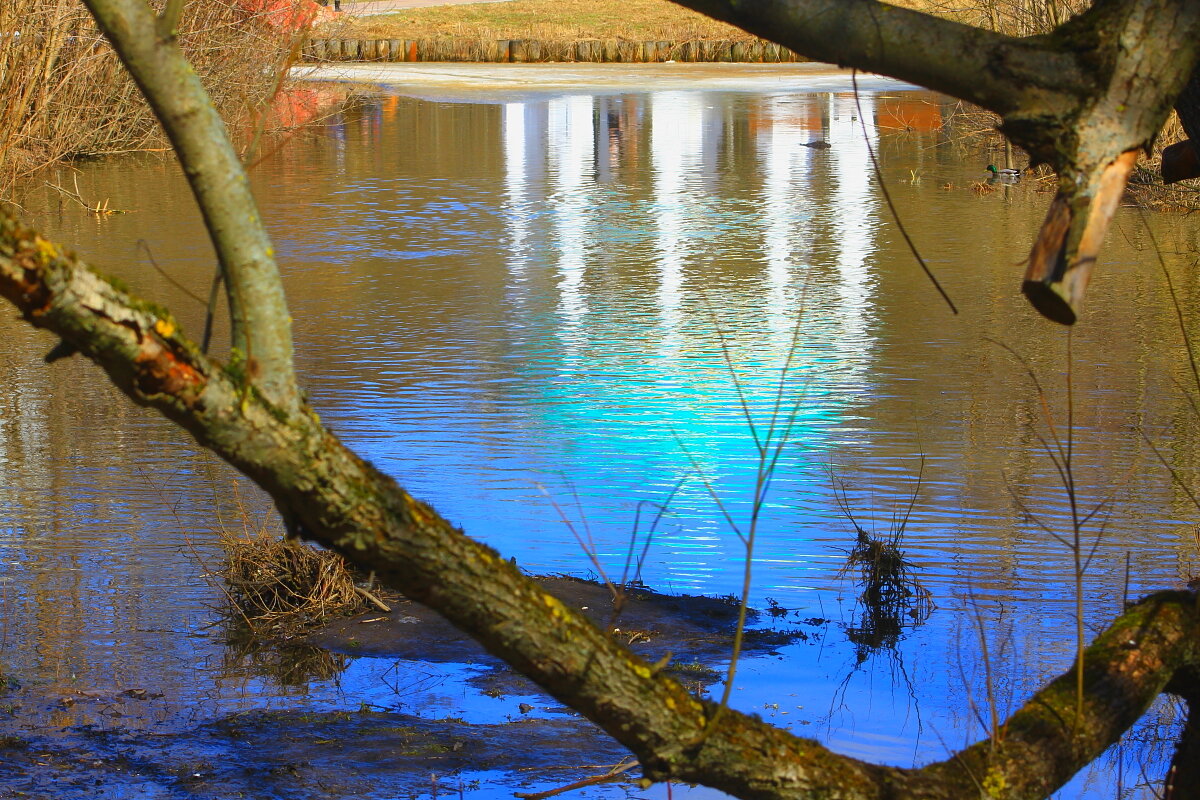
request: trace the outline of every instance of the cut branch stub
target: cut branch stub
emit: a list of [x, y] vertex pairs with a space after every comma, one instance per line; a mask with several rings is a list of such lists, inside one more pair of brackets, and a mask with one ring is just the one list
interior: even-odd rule
[[1137, 150], [1128, 150], [1100, 169], [1095, 179], [1085, 183], [1094, 191], [1059, 192], [1052, 203], [1032, 248], [1022, 290], [1036, 309], [1049, 319], [1067, 325], [1074, 324], [1107, 230], [1137, 159]]
[[1080, 59], [1096, 66], [1095, 90], [1072, 107], [1059, 110], [1028, 107], [1006, 116], [1003, 128], [1038, 160], [1047, 161], [1060, 175], [1059, 191], [1034, 242], [1022, 289], [1039, 313], [1068, 326], [1077, 320], [1083, 298], [1110, 223], [1141, 150], [1154, 140], [1172, 106], [1188, 84], [1197, 56], [1197, 39], [1200, 35], [1200, 4], [1171, 0], [1115, 0], [1097, 5], [1059, 28], [1049, 39], [1080, 47]]

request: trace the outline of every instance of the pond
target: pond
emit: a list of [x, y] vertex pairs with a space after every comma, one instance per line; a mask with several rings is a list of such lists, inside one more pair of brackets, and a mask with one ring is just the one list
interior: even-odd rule
[[[1088, 631], [1100, 631], [1128, 597], [1182, 585], [1200, 569], [1195, 507], [1162, 462], [1186, 483], [1196, 477], [1196, 387], [1155, 251], [1173, 271], [1184, 309], [1197, 304], [1195, 220], [1121, 209], [1079, 323], [1070, 331], [1038, 318], [1018, 294], [1024, 259], [1053, 187], [1028, 178], [1013, 186], [986, 183], [985, 165], [1002, 160], [951, 100], [878, 79], [861, 80], [785, 66], [679, 72], [664, 90], [644, 71], [589, 73], [567, 85], [506, 86], [503, 80], [385, 87], [269, 149], [250, 174], [282, 266], [295, 326], [298, 369], [315, 408], [343, 439], [414, 494], [533, 574], [634, 576], [660, 592], [737, 596], [749, 561], [759, 626], [803, 630], [789, 645], [743, 660], [730, 702], [857, 758], [904, 765], [935, 760], [983, 735], [990, 701], [1003, 713], [1072, 663], [1075, 601], [1070, 502], [1047, 448], [1069, 436], [1080, 508], [1096, 512], [1081, 529], [1089, 561], [1082, 592]], [[533, 715], [559, 725], [563, 711], [529, 689], [494, 697], [469, 681], [481, 665], [415, 658], [330, 656], [307, 673], [225, 647], [218, 611], [216, 530], [271, 520], [261, 497], [169, 424], [127, 402], [82, 358], [42, 363], [54, 341], [7, 315], [0, 322], [0, 669], [12, 685], [0, 698], [0, 734], [19, 737], [69, 779], [55, 793], [64, 797], [234, 796], [232, 763], [268, 756], [212, 737], [236, 724], [254, 748], [305, 721], [364, 712], [356, 733], [329, 733], [324, 745], [385, 726], [375, 714], [491, 725]], [[137, 155], [80, 165], [49, 180], [130, 213], [96, 217], [49, 188], [32, 190], [22, 203], [43, 232], [172, 310], [198, 337], [215, 260], [178, 169], [167, 160]], [[312, 750], [243, 784], [254, 797], [502, 796], [569, 783], [565, 773], [457, 766], [414, 779], [363, 757]], [[886, 538], [904, 523], [902, 549], [935, 606], [878, 631], [864, 614], [854, 576], [842, 570], [857, 529]], [[1064, 789], [1065, 798], [1153, 797], [1169, 756], [1175, 709], [1163, 701], [1130, 738]], [[322, 758], [362, 776], [328, 788], [293, 777]], [[573, 797], [666, 797], [666, 788], [591, 787]], [[958, 309], [953, 314], [909, 251], [905, 230]], [[617, 758], [597, 744], [561, 766], [612, 764]], [[15, 789], [45, 791], [47, 775], [21, 776], [0, 771]], [[755, 484], [765, 459], [772, 461], [770, 488], [756, 514]], [[125, 759], [123, 768], [89, 771], [89, 752]], [[716, 797], [712, 790], [673, 787], [678, 796]], [[755, 517], [754, 550], [742, 543]]]

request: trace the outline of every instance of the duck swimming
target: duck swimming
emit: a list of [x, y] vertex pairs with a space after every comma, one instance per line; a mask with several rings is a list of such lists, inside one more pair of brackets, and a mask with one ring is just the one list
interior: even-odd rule
[[1012, 180], [1017, 180], [1021, 177], [1022, 171], [1017, 169], [1011, 168], [997, 169], [994, 164], [990, 164], [986, 167], [986, 171], [992, 172], [992, 177], [996, 178]]

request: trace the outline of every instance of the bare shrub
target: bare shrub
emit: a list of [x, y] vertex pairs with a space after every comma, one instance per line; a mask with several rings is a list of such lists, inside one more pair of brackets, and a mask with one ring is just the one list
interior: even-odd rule
[[[4, 0], [0, 5], [0, 197], [9, 196], [17, 181], [44, 166], [67, 158], [167, 147], [151, 112], [79, 0]], [[249, 129], [274, 92], [293, 49], [290, 35], [271, 29], [259, 16], [246, 11], [234, 0], [207, 0], [186, 4], [180, 27], [180, 42], [224, 117], [234, 129]]]

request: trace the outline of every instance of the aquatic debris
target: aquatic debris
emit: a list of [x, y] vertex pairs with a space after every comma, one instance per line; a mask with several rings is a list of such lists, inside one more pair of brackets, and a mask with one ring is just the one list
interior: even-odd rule
[[867, 532], [857, 521], [851, 508], [845, 485], [833, 476], [835, 495], [839, 508], [855, 529], [855, 542], [837, 575], [844, 578], [852, 572], [858, 572], [859, 597], [862, 613], [856, 624], [847, 627], [847, 637], [858, 647], [857, 660], [861, 663], [874, 651], [895, 648], [905, 627], [918, 625], [925, 621], [934, 608], [931, 592], [923, 586], [902, 549], [903, 537], [921, 486], [924, 463], [923, 459], [905, 510], [895, 513], [886, 536], [877, 536]]
[[239, 622], [251, 633], [262, 635], [290, 635], [334, 617], [359, 613], [367, 608], [366, 592], [358, 588], [346, 563], [339, 555], [296, 541], [282, 538], [265, 529], [234, 531], [224, 530], [219, 531], [219, 541], [224, 557], [218, 573], [228, 604], [227, 613], [232, 621]]

